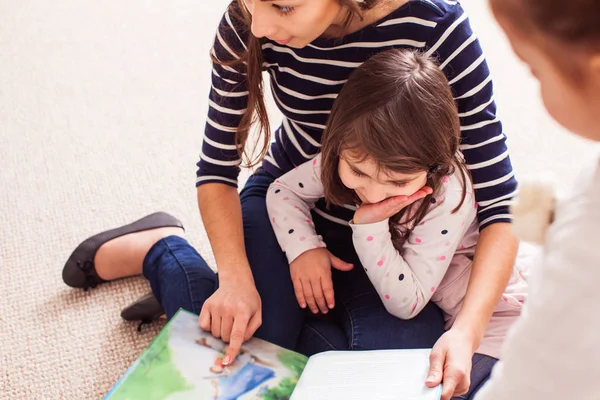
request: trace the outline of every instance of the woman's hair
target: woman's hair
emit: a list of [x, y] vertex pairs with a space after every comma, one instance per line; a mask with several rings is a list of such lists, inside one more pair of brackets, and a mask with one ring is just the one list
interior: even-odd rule
[[546, 44], [547, 50], [559, 66], [573, 78], [579, 80], [577, 64], [569, 57], [565, 57], [564, 52], [557, 54], [562, 49], [571, 49], [576, 48], [595, 51], [600, 51], [600, 0], [491, 0], [491, 5], [495, 14], [504, 18], [523, 34], [529, 37], [542, 36], [547, 38], [552, 42], [557, 42], [554, 46]]
[[[454, 211], [461, 207], [465, 198], [468, 175], [462, 157], [459, 152], [460, 126], [457, 108], [446, 77], [433, 60], [415, 51], [395, 49], [377, 54], [353, 72], [335, 102], [322, 139], [322, 179], [327, 202], [334, 205], [355, 204], [361, 203], [354, 191], [344, 186], [338, 174], [338, 166], [342, 153], [349, 154], [354, 159], [363, 160], [368, 158], [376, 163], [380, 171], [413, 174], [428, 171], [427, 185], [433, 189], [433, 194], [426, 197], [418, 207], [409, 207], [390, 218], [390, 230], [395, 247], [400, 249], [413, 227], [420, 223], [429, 210], [433, 199], [439, 194], [443, 178], [457, 171], [461, 172], [463, 183], [463, 195], [460, 203]], [[403, 224], [404, 236], [397, 231], [399, 221]]]
[[[263, 60], [262, 45], [265, 39], [257, 38], [250, 32], [252, 18], [245, 6], [243, 0], [232, 0], [227, 10], [238, 25], [243, 28], [247, 37], [246, 46], [247, 50], [242, 53], [238, 54], [239, 58], [231, 61], [224, 61], [216, 59], [211, 52], [211, 58], [215, 64], [232, 67], [244, 65], [247, 76], [248, 104], [235, 135], [236, 141], [240, 155], [243, 159], [243, 166], [252, 167], [260, 163], [266, 154], [270, 143], [270, 126], [264, 98], [263, 71]], [[359, 2], [355, 0], [338, 0], [340, 4], [348, 9], [348, 16], [345, 23], [348, 24], [356, 17], [362, 18], [362, 11], [372, 8], [382, 0], [363, 0]], [[257, 156], [252, 156], [252, 152], [248, 152], [245, 147], [251, 127], [255, 125], [258, 127], [259, 136], [263, 136], [257, 145], [261, 147]]]

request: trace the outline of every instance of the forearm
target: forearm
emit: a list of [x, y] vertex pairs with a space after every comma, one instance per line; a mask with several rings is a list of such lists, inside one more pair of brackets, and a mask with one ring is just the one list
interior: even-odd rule
[[290, 264], [298, 257], [307, 251], [326, 246], [321, 236], [317, 234], [312, 220], [311, 211], [311, 206], [313, 202], [301, 197], [288, 186], [282, 179], [277, 183], [273, 183], [269, 189], [266, 200], [268, 214], [274, 232], [280, 246], [286, 255]]
[[476, 250], [470, 278], [465, 299], [453, 327], [464, 330], [472, 335], [474, 342], [474, 352], [479, 345], [491, 316], [501, 297], [511, 276], [518, 248], [518, 241], [512, 233], [510, 223], [496, 223], [485, 228], [481, 233]]
[[241, 207], [239, 195], [235, 188], [219, 183], [208, 183], [198, 187], [197, 192], [199, 209], [213, 250], [220, 278], [226, 280], [232, 277], [253, 279], [245, 250]]
[[290, 264], [298, 257], [305, 252], [316, 248], [325, 247], [325, 243], [317, 233], [312, 221], [311, 210], [317, 201], [324, 196], [324, 190], [320, 180], [320, 154], [312, 160], [304, 163], [280, 177], [270, 187], [267, 193], [266, 200], [267, 209], [273, 229], [281, 248], [285, 252]]
[[350, 224], [353, 231], [353, 244], [368, 277], [381, 298], [384, 305], [389, 313], [401, 319], [410, 319], [418, 315], [430, 300], [432, 295], [431, 287], [437, 288], [445, 273], [449, 263], [439, 262], [434, 266], [429, 264], [426, 257], [415, 257], [413, 266], [409, 265], [395, 247], [392, 241], [389, 229], [388, 219], [380, 222], [367, 224]]

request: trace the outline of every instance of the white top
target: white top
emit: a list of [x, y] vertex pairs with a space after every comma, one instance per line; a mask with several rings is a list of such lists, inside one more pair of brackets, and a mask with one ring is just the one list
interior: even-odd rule
[[529, 296], [521, 317], [511, 330], [502, 350], [501, 361], [494, 368], [491, 379], [478, 394], [476, 400], [596, 400], [600, 398], [600, 258], [600, 154], [597, 150], [579, 178], [574, 194], [568, 200], [559, 202], [555, 212], [555, 220], [549, 230], [543, 255], [530, 280]]
[[[419, 225], [414, 227], [400, 252], [395, 248], [392, 242], [388, 220], [369, 224], [350, 224], [354, 247], [363, 267], [389, 313], [399, 318], [409, 319], [417, 316], [429, 301], [434, 301], [444, 312], [447, 329], [453, 324], [463, 302], [469, 280], [473, 257], [478, 239], [477, 208], [471, 186], [468, 186], [465, 200], [459, 208], [463, 192], [461, 178], [455, 175], [444, 178], [443, 186], [433, 201], [428, 212]], [[321, 237], [316, 232], [310, 215], [316, 201], [324, 197], [324, 190], [320, 179], [321, 169], [321, 155], [284, 175], [273, 183], [267, 194], [267, 207], [276, 236], [290, 263], [305, 251], [326, 246]], [[519, 315], [526, 292], [526, 263], [519, 262], [487, 328], [486, 333], [478, 352], [497, 358], [502, 342], [510, 326]], [[397, 227], [401, 232], [407, 230], [402, 221]]]

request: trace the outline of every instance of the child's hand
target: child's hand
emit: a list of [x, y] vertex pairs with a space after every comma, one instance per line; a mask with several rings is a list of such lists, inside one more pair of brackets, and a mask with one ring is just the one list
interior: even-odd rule
[[320, 311], [325, 314], [335, 306], [333, 286], [331, 276], [331, 269], [332, 267], [342, 271], [348, 271], [352, 269], [353, 265], [345, 262], [331, 254], [327, 249], [320, 248], [310, 250], [303, 253], [290, 264], [290, 270], [296, 296], [300, 307], [306, 308], [307, 304], [312, 312], [316, 314]]
[[391, 197], [375, 204], [364, 204], [360, 206], [354, 214], [353, 223], [356, 224], [367, 224], [381, 222], [391, 217], [399, 212], [406, 207], [423, 198], [432, 193], [433, 191], [430, 187], [425, 186], [410, 196], [401, 196]]

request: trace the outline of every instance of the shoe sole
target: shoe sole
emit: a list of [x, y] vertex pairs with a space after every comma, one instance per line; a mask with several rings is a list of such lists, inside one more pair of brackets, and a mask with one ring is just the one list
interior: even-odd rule
[[155, 297], [153, 293], [149, 293], [140, 298], [130, 305], [122, 310], [121, 316], [124, 320], [131, 321], [152, 321], [157, 319], [164, 314], [164, 310], [162, 306]]

